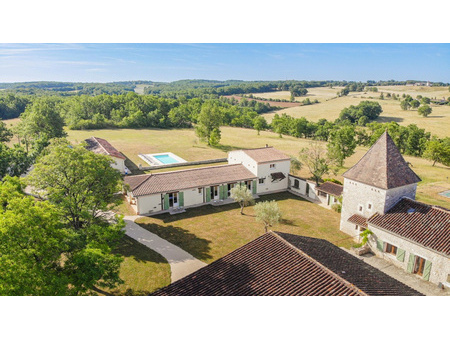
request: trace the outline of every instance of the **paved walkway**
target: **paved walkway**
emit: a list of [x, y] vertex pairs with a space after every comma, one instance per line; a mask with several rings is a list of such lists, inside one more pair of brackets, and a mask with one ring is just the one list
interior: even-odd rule
[[353, 251], [345, 249], [343, 249], [370, 265], [385, 273], [390, 276], [399, 281], [424, 294], [428, 296], [450, 296], [450, 289], [441, 290], [437, 285], [419, 278], [412, 274], [408, 273], [402, 269], [383, 259], [371, 253], [360, 256], [355, 255]]
[[171, 268], [171, 282], [178, 280], [207, 265], [207, 264], [197, 259], [190, 254], [178, 247], [156, 235], [144, 229], [134, 222], [139, 216], [125, 216], [124, 219], [126, 223], [125, 232], [128, 236], [136, 240], [142, 244], [162, 255], [168, 262]]

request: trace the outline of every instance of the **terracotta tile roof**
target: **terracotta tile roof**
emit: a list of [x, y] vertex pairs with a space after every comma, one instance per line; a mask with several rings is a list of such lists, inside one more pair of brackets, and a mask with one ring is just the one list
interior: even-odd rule
[[95, 153], [107, 155], [126, 160], [126, 157], [122, 154], [116, 149], [107, 141], [103, 139], [95, 137], [92, 137], [84, 141], [88, 144], [86, 148], [87, 149]]
[[383, 215], [377, 213], [368, 219], [369, 225], [382, 229], [436, 251], [444, 254], [450, 257], [450, 210], [441, 207], [433, 206], [418, 202], [408, 198], [404, 198]]
[[411, 184], [421, 181], [420, 179], [408, 165], [404, 159], [400, 152], [387, 132], [385, 132], [361, 159], [358, 163], [343, 174], [345, 178], [353, 180], [376, 187], [383, 189], [389, 189]]
[[134, 176], [126, 176], [123, 181], [129, 185], [134, 196], [140, 196], [172, 191], [176, 191], [205, 186], [217, 185], [225, 183], [256, 179], [256, 176], [247, 169], [241, 164], [234, 164], [232, 165], [227, 165], [198, 168], [151, 174]]
[[322, 239], [300, 236], [284, 233], [277, 233], [277, 234], [312, 258], [332, 271], [368, 295], [376, 296], [380, 295], [403, 296], [413, 296], [422, 294], [366, 263], [360, 259], [345, 251], [327, 241]]
[[332, 182], [326, 182], [317, 187], [316, 189], [319, 191], [326, 192], [324, 193], [330, 194], [335, 196], [339, 196], [342, 194], [343, 190], [343, 186]]
[[[367, 295], [360, 287], [347, 279], [348, 275], [354, 275], [361, 276], [361, 283], [373, 294], [420, 294], [411, 289], [331, 244], [323, 240], [316, 241], [318, 251], [323, 247], [327, 254], [331, 252], [333, 257], [320, 257], [326, 264], [319, 261], [312, 255], [295, 246], [305, 237], [269, 232], [203, 268], [157, 291], [152, 295], [215, 296], [246, 296], [257, 295], [261, 296], [306, 295], [312, 296], [325, 295], [352, 295], [356, 296]], [[378, 278], [374, 272], [368, 279], [367, 270], [374, 269], [383, 276]], [[353, 264], [359, 267], [363, 266], [364, 270], [359, 274]], [[335, 251], [326, 250], [328, 246], [334, 247]], [[346, 258], [352, 261], [345, 265]], [[332, 264], [339, 264], [335, 268]], [[342, 270], [338, 274], [335, 270]]]
[[249, 149], [241, 150], [258, 163], [273, 162], [275, 161], [290, 160], [290, 157], [286, 155], [280, 151], [272, 147], [262, 147], [264, 148]]
[[360, 215], [356, 214], [354, 214], [346, 221], [348, 221], [357, 225], [367, 228], [367, 218], [364, 217]]

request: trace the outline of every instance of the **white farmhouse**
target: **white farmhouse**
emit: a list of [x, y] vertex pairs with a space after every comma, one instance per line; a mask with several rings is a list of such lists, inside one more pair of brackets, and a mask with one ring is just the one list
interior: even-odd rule
[[373, 233], [370, 244], [377, 255], [402, 268], [409, 272], [434, 283], [446, 285], [450, 280], [450, 211], [444, 208], [428, 205], [415, 201], [417, 183], [421, 180], [407, 164], [387, 132], [385, 132], [361, 159], [358, 163], [344, 174], [344, 186], [340, 230], [359, 240], [361, 231], [368, 229]]
[[290, 157], [271, 147], [264, 148], [232, 151], [228, 154], [228, 164], [224, 165], [198, 168], [151, 174], [131, 176], [125, 177], [124, 182], [126, 186], [128, 200], [137, 213], [141, 215], [167, 211], [172, 212], [188, 207], [194, 207], [210, 203], [217, 204], [230, 199], [230, 191], [236, 184], [245, 185], [254, 195], [286, 191], [288, 187], [287, 177], [290, 169]]
[[114, 168], [118, 170], [123, 174], [125, 173], [125, 161], [126, 157], [115, 148], [107, 141], [103, 139], [96, 137], [92, 137], [84, 141], [88, 144], [87, 145], [86, 149], [98, 154], [109, 155], [115, 161], [110, 165]]

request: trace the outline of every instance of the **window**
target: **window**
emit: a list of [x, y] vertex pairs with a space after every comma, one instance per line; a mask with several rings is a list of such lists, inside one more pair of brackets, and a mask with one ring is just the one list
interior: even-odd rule
[[363, 206], [361, 205], [358, 206], [358, 211], [361, 212], [363, 212]]
[[333, 198], [334, 203], [337, 203], [338, 201], [336, 197]]
[[198, 193], [201, 194], [202, 194], [203, 189], [202, 188], [198, 188]]
[[294, 188], [300, 189], [299, 188], [299, 180], [298, 179], [294, 179]]
[[306, 187], [306, 195], [309, 195], [309, 185], [307, 182]]
[[421, 257], [417, 256], [416, 255], [415, 262], [413, 272], [415, 274], [422, 276], [423, 274], [425, 263], [425, 259]]
[[398, 254], [397, 253], [397, 247], [388, 243], [386, 243], [384, 252], [394, 255]]
[[372, 204], [370, 203], [368, 203], [368, 210], [371, 210], [372, 208]]
[[276, 165], [274, 164], [270, 164], [270, 169], [275, 169], [276, 167]]
[[259, 184], [264, 184], [265, 180], [265, 178], [259, 178]]
[[251, 187], [252, 182], [251, 179], [250, 181], [246, 181], [245, 183], [248, 189], [251, 190], [252, 190], [252, 185]]

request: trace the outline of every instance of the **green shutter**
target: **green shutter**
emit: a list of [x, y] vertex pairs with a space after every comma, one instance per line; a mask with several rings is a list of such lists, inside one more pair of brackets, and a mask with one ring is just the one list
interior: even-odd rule
[[331, 201], [330, 197], [330, 196], [331, 195], [327, 194], [327, 204], [330, 205], [330, 199]]
[[179, 197], [178, 195], [179, 202], [179, 206], [182, 207], [184, 206], [184, 192], [179, 192]]
[[409, 257], [408, 265], [407, 267], [407, 271], [408, 273], [412, 273], [414, 266], [414, 262], [415, 256], [412, 254], [410, 254]]
[[165, 194], [164, 197], [164, 210], [168, 210], [169, 208], [169, 194]]
[[384, 245], [383, 241], [382, 241], [378, 239], [377, 240], [377, 248], [379, 251], [383, 251], [383, 247]]
[[208, 187], [206, 189], [206, 202], [210, 202], [211, 200], [211, 189], [212, 188]]
[[426, 259], [423, 274], [423, 279], [428, 281], [430, 277], [431, 269], [432, 264], [431, 261], [427, 260]]
[[225, 187], [226, 186], [223, 185], [219, 186], [219, 198], [223, 200], [224, 198], [225, 200], [224, 194], [225, 196], [224, 192], [225, 194]]
[[252, 187], [252, 193], [255, 194], [257, 193], [257, 181], [255, 180], [253, 180]]
[[397, 253], [396, 257], [398, 261], [403, 262], [404, 262], [405, 258], [405, 250], [398, 248], [397, 249]]

